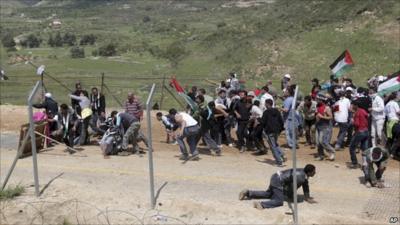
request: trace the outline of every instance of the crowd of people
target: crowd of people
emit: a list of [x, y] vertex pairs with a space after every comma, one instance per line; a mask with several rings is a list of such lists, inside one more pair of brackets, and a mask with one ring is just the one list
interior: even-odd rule
[[[296, 84], [293, 84], [291, 74], [284, 75], [281, 81], [281, 92], [269, 80], [263, 87], [250, 90], [246, 90], [235, 74], [231, 72], [228, 79], [221, 82], [214, 93], [208, 94], [204, 88], [192, 87], [186, 94], [196, 105], [189, 104], [185, 110], [179, 112], [172, 107], [166, 115], [159, 111], [155, 116], [165, 126], [167, 143], [178, 145], [181, 152], [180, 160], [199, 160], [198, 144], [214, 152], [216, 156], [221, 156], [223, 148], [237, 148], [241, 154], [251, 150], [253, 155], [262, 155], [271, 151], [277, 167], [282, 167], [287, 159], [282, 148], [299, 148], [297, 137], [305, 136], [305, 145], [315, 150], [315, 160], [335, 160], [335, 153], [348, 147], [349, 151], [350, 168], [361, 168], [365, 175], [365, 179], [371, 186], [384, 187], [382, 177], [390, 157], [396, 158], [400, 157], [400, 92], [396, 91], [382, 96], [377, 93], [377, 82], [368, 83], [368, 88], [356, 87], [350, 78], [336, 78], [331, 76], [330, 80], [322, 84], [316, 78], [312, 79], [310, 92], [306, 95], [299, 91], [295, 97]], [[99, 142], [104, 156], [126, 152], [141, 152], [137, 142], [143, 141], [147, 146], [147, 140], [140, 130], [140, 122], [143, 118], [143, 107], [139, 99], [132, 93], [128, 93], [127, 99], [121, 112], [114, 111], [106, 118], [106, 98], [96, 87], [92, 88], [90, 94], [77, 82], [74, 93], [70, 93], [71, 103], [58, 105], [50, 93], [46, 93], [43, 103], [32, 105], [37, 108], [44, 108], [49, 126], [48, 135], [55, 139], [61, 140], [70, 147], [90, 144], [89, 126], [95, 136], [99, 136]], [[254, 206], [260, 208], [276, 207], [282, 203], [282, 195], [271, 186], [269, 191], [261, 193], [245, 191], [241, 194], [241, 199], [264, 196], [278, 199], [279, 202], [260, 203]], [[304, 185], [304, 174], [315, 175], [315, 166], [309, 164], [301, 174], [299, 182]], [[280, 143], [279, 137], [283, 132], [285, 143]], [[271, 197], [273, 192], [278, 193], [278, 197]], [[338, 128], [337, 135], [333, 131], [334, 126]], [[133, 145], [132, 149], [128, 148], [129, 143]], [[332, 137], [336, 140], [332, 144]], [[357, 160], [361, 158], [361, 165]]]

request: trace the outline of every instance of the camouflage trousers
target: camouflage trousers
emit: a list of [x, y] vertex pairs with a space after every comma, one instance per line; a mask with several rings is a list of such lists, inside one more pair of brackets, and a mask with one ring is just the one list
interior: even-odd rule
[[133, 150], [135, 151], [139, 150], [138, 143], [139, 136], [140, 122], [133, 122], [130, 126], [125, 132], [123, 138], [122, 145], [122, 149], [126, 150], [127, 148], [128, 150], [128, 143], [131, 142], [133, 146]]

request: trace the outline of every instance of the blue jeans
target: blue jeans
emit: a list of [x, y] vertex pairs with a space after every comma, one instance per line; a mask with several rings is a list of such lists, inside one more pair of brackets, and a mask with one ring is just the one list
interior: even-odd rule
[[269, 134], [264, 133], [264, 137], [265, 136], [270, 147], [272, 151], [273, 155], [274, 158], [277, 164], [280, 165], [282, 164], [282, 159], [283, 161], [284, 154], [280, 148], [277, 142], [278, 134], [273, 133]]
[[288, 146], [291, 148], [295, 145], [294, 141], [293, 124], [291, 120], [287, 119], [285, 122], [284, 127], [285, 125], [285, 134]]
[[359, 144], [363, 152], [365, 150], [368, 148], [368, 142], [369, 134], [367, 130], [365, 131], [359, 132], [357, 131], [352, 138], [349, 149], [350, 153], [351, 160], [352, 164], [358, 164], [356, 153], [356, 149]]
[[331, 133], [332, 127], [329, 125], [317, 125], [316, 130], [317, 128], [316, 137], [316, 138], [318, 146], [318, 154], [320, 157], [324, 157], [324, 149], [330, 152], [330, 153], [334, 153], [335, 151], [335, 149], [330, 145]]
[[346, 136], [348, 128], [348, 123], [338, 123], [339, 128], [339, 132], [337, 138], [337, 140], [335, 146], [337, 148], [343, 148], [344, 146], [344, 140]]
[[270, 185], [275, 183], [278, 184], [280, 183], [280, 178], [276, 175], [271, 176], [271, 181], [269, 186], [267, 190], [265, 191], [249, 191], [248, 197], [251, 199], [271, 199], [268, 201], [262, 201], [261, 204], [263, 208], [272, 208], [282, 206], [284, 202], [284, 197], [283, 188], [280, 184], [279, 186], [281, 187], [277, 187], [273, 185]]
[[188, 153], [184, 140], [186, 137], [186, 141], [188, 144], [190, 149], [190, 153], [193, 155], [198, 155], [197, 146], [199, 132], [200, 130], [198, 125], [193, 126], [184, 128], [183, 133], [183, 135], [179, 136], [178, 135], [177, 141], [180, 148], [181, 153], [186, 156], [188, 155]]

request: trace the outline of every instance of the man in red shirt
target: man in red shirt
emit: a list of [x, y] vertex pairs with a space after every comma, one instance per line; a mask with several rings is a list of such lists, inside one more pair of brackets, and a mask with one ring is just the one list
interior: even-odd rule
[[360, 145], [362, 150], [363, 151], [367, 149], [368, 147], [368, 140], [369, 136], [368, 127], [368, 112], [362, 108], [360, 107], [359, 102], [355, 101], [352, 105], [354, 114], [352, 119], [352, 123], [354, 126], [355, 132], [353, 137], [352, 138], [349, 149], [350, 151], [350, 155], [352, 164], [351, 168], [358, 168], [358, 165], [356, 153], [356, 147]]

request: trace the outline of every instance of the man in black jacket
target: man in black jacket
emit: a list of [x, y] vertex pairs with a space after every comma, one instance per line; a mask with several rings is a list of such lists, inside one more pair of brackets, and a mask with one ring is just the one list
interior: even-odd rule
[[43, 108], [45, 109], [48, 120], [47, 119], [50, 133], [55, 132], [53, 131], [57, 130], [57, 121], [53, 119], [58, 113], [58, 104], [52, 97], [51, 93], [47, 93], [46, 92], [44, 101], [41, 103], [31, 105], [35, 108]]
[[[246, 98], [247, 97], [243, 97], [237, 104], [235, 108], [234, 107], [234, 111], [237, 121], [237, 137], [238, 141], [237, 146], [239, 149], [240, 153], [246, 152], [245, 151], [245, 145], [249, 143], [248, 130], [248, 125], [250, 117], [250, 110], [252, 105], [252, 101], [251, 100]], [[246, 138], [246, 142], [245, 144], [245, 140]]]
[[[271, 176], [269, 188], [265, 191], [257, 191], [243, 190], [239, 195], [239, 200], [262, 199], [271, 199], [268, 201], [254, 202], [254, 207], [258, 209], [271, 208], [282, 206], [286, 195], [287, 199], [292, 199], [293, 195], [293, 169], [287, 169], [289, 170], [279, 171]], [[307, 164], [304, 169], [298, 168], [296, 170], [297, 188], [302, 186], [306, 202], [313, 203], [317, 203], [310, 195], [309, 189], [308, 178], [314, 176], [316, 172], [315, 166], [311, 164]]]
[[265, 104], [266, 108], [261, 119], [262, 126], [264, 130], [264, 135], [271, 149], [276, 162], [277, 166], [282, 166], [282, 162], [287, 160], [283, 152], [280, 148], [277, 142], [278, 137], [281, 132], [283, 129], [284, 125], [283, 120], [281, 114], [278, 109], [272, 107], [273, 103], [274, 102], [270, 99], [266, 99]]
[[98, 92], [98, 89], [94, 86], [90, 95], [90, 101], [93, 114], [90, 122], [90, 126], [92, 130], [101, 135], [105, 133], [105, 131], [101, 129], [97, 126], [97, 122], [98, 120], [103, 121], [106, 119], [105, 116], [105, 110], [106, 104], [104, 95]]

